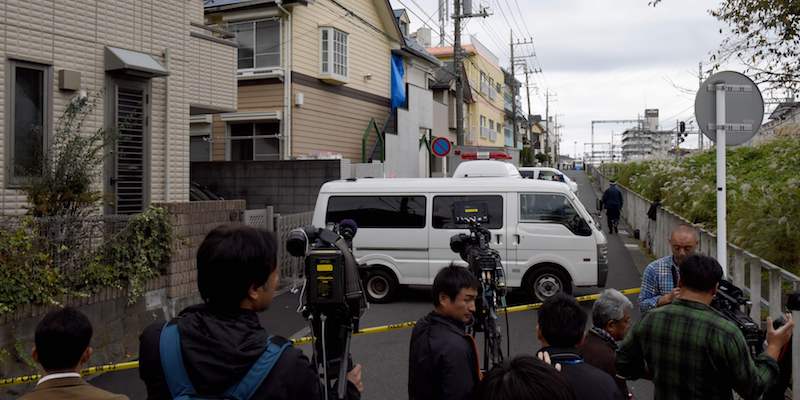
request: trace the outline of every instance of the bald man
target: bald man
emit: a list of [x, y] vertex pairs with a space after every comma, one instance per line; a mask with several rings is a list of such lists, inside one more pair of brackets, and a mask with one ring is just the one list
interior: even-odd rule
[[672, 254], [652, 262], [645, 269], [639, 298], [640, 310], [644, 313], [654, 308], [671, 303], [681, 290], [677, 287], [679, 277], [678, 266], [687, 258], [693, 254], [698, 244], [698, 238], [696, 230], [691, 226], [683, 224], [677, 227], [671, 232], [670, 243]]

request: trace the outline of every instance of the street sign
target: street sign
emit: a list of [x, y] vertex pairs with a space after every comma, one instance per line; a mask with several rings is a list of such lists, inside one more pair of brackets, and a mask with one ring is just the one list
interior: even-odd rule
[[695, 101], [695, 116], [699, 126], [704, 135], [716, 142], [718, 125], [717, 118], [717, 89], [724, 91], [724, 110], [725, 122], [723, 128], [726, 133], [726, 146], [733, 146], [745, 143], [753, 137], [759, 131], [764, 115], [764, 102], [760, 91], [755, 83], [749, 78], [741, 73], [730, 71], [723, 71], [710, 76], [701, 86], [697, 93]]
[[445, 157], [449, 154], [452, 149], [452, 144], [448, 138], [442, 137], [436, 137], [431, 143], [431, 151], [435, 156], [440, 157]]
[[759, 89], [751, 79], [740, 73], [729, 71], [723, 71], [709, 77], [699, 88], [695, 101], [695, 117], [702, 132], [716, 143], [716, 180], [717, 192], [716, 198], [717, 226], [717, 260], [722, 267], [723, 276], [727, 277], [727, 259], [726, 188], [726, 147], [744, 143], [751, 139], [760, 128], [764, 113], [764, 103]]

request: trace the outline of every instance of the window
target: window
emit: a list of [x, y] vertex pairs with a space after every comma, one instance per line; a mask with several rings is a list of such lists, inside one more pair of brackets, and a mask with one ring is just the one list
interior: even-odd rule
[[260, 160], [280, 160], [280, 124], [276, 121], [272, 122], [246, 123], [237, 123], [229, 125], [228, 149], [228, 160], [233, 161]]
[[281, 36], [280, 21], [276, 19], [265, 20], [251, 21], [229, 24], [229, 30], [236, 35], [236, 37], [239, 47], [237, 54], [237, 64], [239, 70], [256, 70], [280, 67], [281, 65], [280, 49], [281, 45]]
[[502, 92], [501, 84], [499, 83], [497, 83], [496, 86], [496, 92], [499, 94], [503, 93]]
[[8, 120], [7, 142], [10, 147], [10, 158], [8, 162], [9, 182], [18, 184], [22, 179], [39, 176], [41, 172], [41, 163], [47, 143], [49, 133], [50, 109], [50, 89], [52, 85], [52, 77], [50, 67], [44, 65], [15, 61], [11, 61], [9, 70], [10, 74], [10, 82], [8, 96], [10, 103], [10, 114]]
[[557, 194], [520, 194], [520, 222], [554, 222], [562, 224], [575, 234], [582, 236], [587, 236], [591, 235], [591, 229], [585, 221], [579, 215], [573, 206], [565, 196]]
[[489, 216], [489, 223], [483, 225], [489, 229], [499, 229], [503, 227], [503, 197], [494, 195], [465, 195], [461, 196], [435, 196], [433, 202], [433, 227], [436, 229], [467, 229], [466, 225], [459, 224], [455, 223], [454, 216], [454, 205], [461, 202], [478, 203], [485, 203]]
[[495, 125], [494, 120], [490, 119], [489, 120], [489, 128], [490, 130], [494, 130], [495, 129]]
[[558, 178], [561, 176], [557, 173], [553, 171], [546, 170], [542, 170], [539, 173], [538, 178], [539, 180], [556, 181], [560, 181], [562, 180]]
[[345, 79], [348, 77], [348, 34], [332, 27], [325, 27], [321, 29], [321, 70], [322, 74]]
[[359, 228], [424, 228], [426, 224], [426, 198], [422, 196], [334, 196], [329, 199], [326, 217], [326, 223], [339, 223], [345, 219], [353, 219]]

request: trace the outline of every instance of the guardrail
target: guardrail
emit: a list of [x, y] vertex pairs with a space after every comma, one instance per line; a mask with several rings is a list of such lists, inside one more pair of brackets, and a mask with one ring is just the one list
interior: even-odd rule
[[[770, 262], [735, 245], [728, 243], [728, 270], [726, 274], [731, 281], [750, 295], [751, 303], [749, 314], [756, 321], [762, 321], [762, 311], [767, 311], [770, 316], [777, 318], [784, 310], [786, 293], [800, 289], [800, 277]], [[656, 257], [663, 257], [672, 254], [669, 240], [672, 230], [679, 225], [685, 224], [696, 227], [700, 241], [696, 252], [717, 258], [717, 238], [715, 234], [693, 224], [689, 221], [665, 208], [659, 206], [655, 221], [649, 219], [647, 213], [653, 203], [632, 190], [618, 184], [618, 188], [623, 192], [624, 203], [621, 215], [632, 230], [639, 230], [641, 239]], [[800, 388], [800, 333], [796, 329], [792, 341], [793, 382], [795, 388]], [[602, 192], [607, 188], [609, 179], [593, 166], [588, 166], [587, 170], [595, 180]], [[800, 312], [793, 312], [793, 319], [800, 324]], [[793, 391], [793, 399], [800, 400], [800, 389]]]

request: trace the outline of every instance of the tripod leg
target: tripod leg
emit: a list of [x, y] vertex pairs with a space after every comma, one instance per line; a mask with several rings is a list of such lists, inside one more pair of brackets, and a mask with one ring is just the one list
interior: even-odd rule
[[340, 364], [339, 377], [337, 383], [338, 399], [344, 400], [346, 395], [347, 389], [347, 381], [346, 376], [347, 370], [349, 366], [349, 350], [350, 348], [351, 336], [348, 328], [348, 331], [346, 335], [345, 348], [341, 358]]

